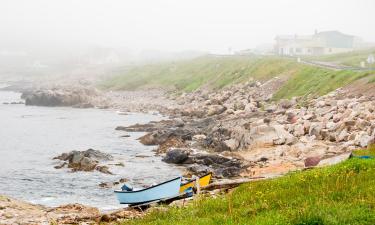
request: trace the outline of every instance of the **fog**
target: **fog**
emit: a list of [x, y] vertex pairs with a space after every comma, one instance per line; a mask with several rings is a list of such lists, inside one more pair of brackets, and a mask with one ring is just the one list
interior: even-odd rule
[[197, 0], [182, 1], [164, 0], [147, 1], [143, 0], [136, 1], [118, 0], [107, 1], [101, 0], [32, 0], [0, 0], [0, 42], [2, 48], [10, 47], [14, 48], [26, 46], [45, 46], [49, 47], [59, 45], [125, 47], [134, 50], [150, 49], [168, 51], [194, 50], [216, 52], [225, 52], [230, 48], [237, 50], [254, 47], [260, 44], [273, 42], [275, 35], [281, 34], [310, 34], [317, 30], [339, 30], [345, 33], [359, 36], [367, 40], [375, 40], [375, 21], [372, 13], [375, 8], [375, 2], [371, 0], [294, 0], [280, 1], [274, 0], [254, 1], [238, 0], [232, 1], [210, 0], [201, 1]]
[[195, 0], [183, 1], [161, 0], [149, 1], [141, 0], [137, 1], [117, 0], [106, 1], [102, 0], [32, 0], [0, 0], [0, 72], [5, 73], [35, 70], [39, 73], [48, 66], [49, 70], [54, 66], [54, 72], [74, 66], [93, 63], [103, 65], [109, 59], [119, 65], [134, 63], [187, 58], [207, 53], [225, 54], [245, 49], [255, 48], [259, 46], [272, 46], [276, 35], [285, 34], [312, 34], [316, 31], [335, 30], [360, 37], [367, 41], [375, 42], [375, 21], [373, 17], [375, 2], [371, 0], [317, 0], [313, 1], [299, 0], [278, 1], [274, 0], [253, 1], [239, 0], [232, 1], [210, 0], [201, 1]]

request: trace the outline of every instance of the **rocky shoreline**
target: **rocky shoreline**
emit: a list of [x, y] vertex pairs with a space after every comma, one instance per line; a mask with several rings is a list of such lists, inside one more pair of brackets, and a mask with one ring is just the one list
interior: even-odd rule
[[36, 205], [4, 196], [0, 196], [0, 224], [14, 224], [25, 225], [36, 224], [40, 225], [59, 224], [99, 224], [104, 222], [108, 224], [117, 224], [118, 221], [125, 221], [123, 220], [138, 218], [144, 215], [144, 212], [129, 208], [107, 212], [100, 212], [97, 208], [86, 206], [79, 204], [70, 204], [57, 207], [45, 207], [40, 205]]
[[[345, 160], [352, 150], [366, 147], [375, 142], [375, 97], [352, 92], [344, 89], [340, 89], [320, 97], [305, 96], [287, 100], [273, 101], [273, 95], [283, 81], [279, 77], [264, 82], [253, 81], [228, 87], [218, 91], [199, 90], [191, 93], [171, 96], [157, 90], [141, 92], [81, 92], [61, 91], [60, 89], [44, 91], [38, 90], [24, 95], [25, 103], [33, 102], [40, 105], [48, 105], [39, 101], [52, 100], [52, 106], [87, 106], [101, 108], [112, 108], [125, 112], [143, 112], [158, 111], [170, 119], [144, 124], [137, 124], [126, 127], [120, 125], [115, 129], [127, 132], [147, 132], [138, 140], [145, 145], [155, 145], [155, 154], [160, 154], [166, 163], [178, 164], [187, 169], [185, 175], [198, 175], [213, 171], [215, 179], [225, 178], [229, 179], [279, 176], [291, 171], [319, 165], [327, 165]], [[80, 156], [77, 164], [69, 154], [58, 158], [67, 162], [63, 166], [85, 170], [87, 158], [84, 154], [78, 153]], [[0, 202], [12, 202], [16, 204], [26, 204], [37, 215], [48, 215], [46, 209], [20, 202], [3, 196]], [[73, 212], [82, 205], [57, 206], [65, 212]], [[134, 214], [124, 209], [125, 219], [144, 215], [138, 212]], [[104, 217], [92, 208], [91, 215], [95, 215], [92, 222]], [[96, 93], [85, 97], [76, 97], [73, 93]], [[90, 167], [95, 169], [98, 163], [94, 160]], [[1, 207], [0, 213], [8, 209], [10, 205]], [[6, 215], [24, 215], [12, 211]]]
[[[157, 145], [156, 153], [164, 155], [164, 161], [184, 165], [190, 173], [200, 174], [209, 171], [214, 172], [217, 178], [251, 177], [251, 176], [283, 174], [291, 170], [304, 169], [313, 158], [317, 162], [350, 152], [355, 149], [364, 148], [375, 142], [375, 97], [358, 94], [354, 95], [345, 89], [339, 89], [321, 97], [295, 98], [288, 100], [272, 101], [272, 96], [276, 91], [281, 81], [278, 77], [265, 82], [254, 81], [229, 87], [218, 91], [206, 91], [200, 90], [172, 98], [178, 105], [170, 105], [164, 109], [172, 119], [146, 124], [140, 124], [128, 127], [118, 127], [117, 129], [129, 132], [136, 131], [149, 132], [144, 136], [140, 138], [140, 142], [147, 145]], [[232, 172], [222, 172], [228, 169]]]

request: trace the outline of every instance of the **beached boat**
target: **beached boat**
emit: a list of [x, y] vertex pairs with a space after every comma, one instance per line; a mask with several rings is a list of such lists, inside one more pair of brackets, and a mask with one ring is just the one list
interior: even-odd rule
[[150, 202], [155, 201], [162, 199], [171, 198], [180, 195], [179, 191], [181, 183], [181, 176], [173, 179], [144, 189], [136, 190], [130, 190], [132, 189], [124, 190], [116, 190], [115, 193], [118, 199], [121, 204], [138, 204]]
[[[199, 177], [199, 185], [200, 187], [204, 187], [208, 185], [210, 182], [212, 175], [212, 173], [209, 173], [201, 177]], [[193, 179], [181, 184], [180, 190], [180, 194], [181, 193], [185, 192], [188, 188], [193, 188], [195, 185], [196, 180], [194, 179]]]

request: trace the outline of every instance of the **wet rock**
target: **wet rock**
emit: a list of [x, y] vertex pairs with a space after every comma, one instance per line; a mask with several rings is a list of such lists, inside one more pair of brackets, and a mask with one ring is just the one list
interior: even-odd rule
[[183, 140], [183, 141], [187, 140], [191, 140], [193, 135], [192, 131], [182, 128], [176, 128], [178, 129], [173, 129], [159, 130], [149, 133], [139, 138], [140, 142], [145, 145], [160, 145], [167, 141], [171, 138], [174, 137]]
[[113, 173], [109, 171], [109, 170], [108, 166], [96, 166], [95, 169], [100, 172], [103, 173], [112, 175]]
[[168, 151], [163, 159], [164, 162], [169, 163], [179, 164], [183, 163], [187, 160], [189, 156], [189, 152], [187, 150], [181, 149], [173, 149], [169, 151]]
[[60, 169], [66, 166], [67, 166], [68, 163], [66, 162], [65, 162], [61, 163], [61, 164], [54, 167], [56, 169]]
[[98, 166], [99, 162], [102, 161], [106, 161], [111, 160], [114, 158], [110, 155], [99, 151], [97, 150], [89, 149], [85, 151], [72, 151], [68, 153], [64, 153], [56, 157], [54, 157], [54, 159], [58, 159], [64, 161], [66, 161], [60, 165], [54, 167], [57, 169], [63, 168], [65, 166], [72, 169], [72, 171], [92, 171], [96, 169], [97, 170], [104, 173], [111, 174], [108, 170], [108, 167], [104, 166]]

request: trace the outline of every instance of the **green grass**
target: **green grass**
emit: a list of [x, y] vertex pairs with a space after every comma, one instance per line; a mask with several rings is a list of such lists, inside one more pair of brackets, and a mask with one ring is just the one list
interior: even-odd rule
[[375, 145], [371, 145], [368, 149], [364, 150], [361, 150], [353, 151], [353, 155], [356, 156], [370, 156], [375, 157]]
[[[319, 56], [307, 57], [307, 59], [330, 62], [336, 62], [343, 65], [351, 66], [355, 67], [359, 67], [361, 62], [364, 61], [366, 62], [368, 55], [373, 54], [375, 55], [375, 48], [370, 48], [368, 49], [360, 50], [346, 53], [342, 53], [329, 55]], [[370, 65], [370, 67], [375, 67], [375, 65]]]
[[132, 90], [145, 88], [162, 87], [171, 90], [176, 90], [179, 92], [189, 92], [201, 88], [219, 89], [226, 86], [250, 80], [266, 80], [277, 76], [288, 78], [288, 80], [275, 95], [274, 99], [290, 98], [294, 96], [318, 95], [322, 95], [370, 74], [364, 72], [342, 71], [336, 71], [297, 63], [295, 60], [271, 56], [228, 56], [224, 57], [208, 56], [203, 56], [195, 59], [172, 63], [155, 64], [136, 67], [117, 75], [101, 84], [101, 88], [116, 90]]
[[142, 219], [133, 220], [125, 224], [248, 224], [266, 225], [270, 224], [289, 225], [315, 225], [324, 224], [328, 225], [341, 224], [375, 224], [375, 159], [351, 159], [334, 166], [291, 173], [283, 177], [271, 180], [258, 181], [242, 185], [231, 193], [217, 198], [204, 198], [198, 199], [188, 206], [184, 208], [171, 207], [167, 210], [154, 211]]
[[289, 79], [283, 87], [275, 94], [274, 99], [290, 98], [296, 96], [306, 96], [311, 95], [311, 97], [320, 96], [328, 93], [336, 89], [347, 85], [357, 80], [370, 75], [370, 72], [357, 72], [345, 70], [341, 71], [337, 71], [310, 66], [306, 66]]
[[230, 84], [236, 83], [247, 80], [251, 77], [255, 79], [267, 79], [282, 73], [293, 69], [296, 65], [295, 61], [273, 57], [266, 58], [253, 56], [235, 56], [227, 57], [205, 56], [194, 59], [172, 63], [167, 63], [148, 65], [136, 67], [114, 77], [101, 84], [102, 87], [117, 90], [130, 90], [142, 88], [159, 87], [163, 87], [172, 88], [177, 90], [192, 91], [203, 86], [211, 88], [220, 88]]
[[370, 78], [368, 83], [375, 83], [375, 76], [371, 78]]

